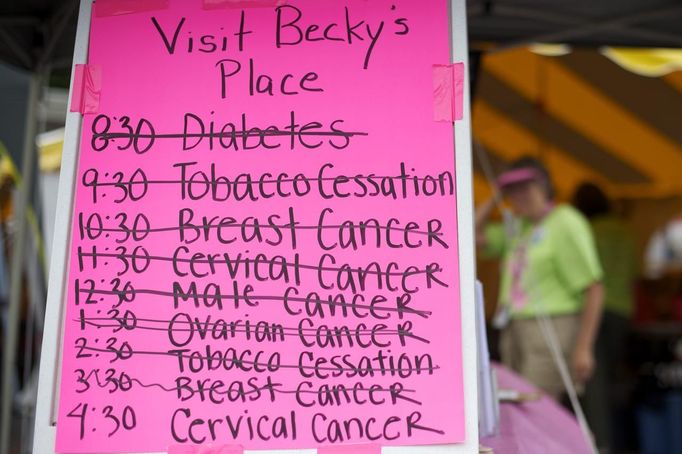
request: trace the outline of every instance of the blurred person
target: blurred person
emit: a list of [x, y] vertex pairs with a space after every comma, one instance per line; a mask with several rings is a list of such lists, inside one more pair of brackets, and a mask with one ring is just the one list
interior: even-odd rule
[[667, 274], [671, 272], [679, 272], [682, 268], [682, 215], [679, 215], [666, 224], [655, 232], [647, 244], [645, 255], [645, 273], [648, 278], [653, 279], [659, 279]]
[[584, 401], [585, 412], [599, 446], [619, 450], [625, 444], [615, 439], [614, 427], [626, 427], [623, 417], [627, 402], [627, 382], [626, 361], [627, 343], [634, 306], [634, 288], [637, 271], [637, 262], [634, 237], [622, 219], [613, 213], [610, 202], [603, 190], [593, 183], [584, 183], [577, 188], [573, 198], [573, 205], [589, 219], [593, 231], [599, 258], [604, 269], [603, 282], [605, 292], [604, 301], [604, 309], [595, 347], [596, 367], [594, 375], [587, 386]]
[[593, 349], [602, 310], [603, 290], [601, 284], [602, 272], [590, 227], [585, 218], [573, 206], [554, 203], [554, 191], [549, 174], [540, 161], [531, 157], [524, 157], [514, 162], [497, 180], [502, 194], [510, 203], [515, 216], [513, 222], [489, 223], [489, 218], [497, 201], [495, 197], [480, 206], [476, 213], [477, 244], [486, 256], [502, 258], [500, 291], [496, 319], [498, 327], [504, 325], [501, 333], [500, 348], [503, 363], [558, 400], [563, 397], [565, 390], [559, 371], [538, 323], [537, 315], [547, 315], [554, 329], [564, 358], [571, 371], [574, 384], [579, 392], [594, 370], [595, 364]]

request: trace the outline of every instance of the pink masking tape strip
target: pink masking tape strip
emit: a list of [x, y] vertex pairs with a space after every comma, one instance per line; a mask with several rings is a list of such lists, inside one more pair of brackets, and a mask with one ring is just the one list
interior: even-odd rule
[[172, 445], [168, 447], [168, 454], [243, 454], [244, 448], [240, 445], [209, 444], [199, 445]]
[[453, 63], [454, 93], [454, 120], [460, 120], [463, 118], [464, 102], [464, 79], [465, 75], [464, 70], [464, 63]]
[[212, 9], [231, 8], [247, 8], [270, 7], [280, 6], [285, 4], [287, 0], [203, 0], [203, 8], [208, 10]]
[[168, 8], [169, 0], [96, 0], [94, 4], [95, 17], [102, 17], [127, 14], [164, 9]]
[[317, 449], [317, 454], [381, 454], [381, 446], [377, 444], [357, 444], [355, 445], [322, 446]]
[[70, 112], [79, 112], [82, 114], [88, 114], [97, 113], [99, 110], [101, 87], [101, 67], [94, 65], [77, 64], [74, 69], [75, 73], [74, 75], [73, 90], [70, 108]]
[[434, 109], [434, 121], [440, 121], [453, 122], [463, 118], [463, 98], [464, 76], [464, 63], [455, 63], [446, 65], [433, 65], [433, 87]]

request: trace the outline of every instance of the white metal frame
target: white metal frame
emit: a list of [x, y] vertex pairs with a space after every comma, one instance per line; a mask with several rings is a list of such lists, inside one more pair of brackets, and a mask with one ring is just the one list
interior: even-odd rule
[[[58, 387], [60, 375], [61, 343], [63, 320], [63, 306], [67, 277], [72, 212], [81, 130], [81, 117], [79, 113], [67, 112], [65, 134], [49, 282], [37, 404], [34, 449], [35, 454], [54, 454], [56, 434], [56, 411], [58, 403]], [[382, 454], [472, 454], [478, 452], [477, 364], [476, 353], [475, 304], [475, 269], [473, 215], [471, 133], [468, 70], [464, 73], [464, 118], [455, 124], [454, 131], [456, 152], [455, 156], [460, 284], [461, 315], [462, 325], [461, 335], [466, 433], [466, 442], [458, 444], [425, 446], [383, 447]], [[451, 51], [453, 62], [463, 62], [468, 69], [468, 51], [465, 0], [450, 0], [450, 13]], [[73, 65], [87, 63], [90, 21], [93, 0], [81, 0], [78, 21]], [[300, 450], [246, 451], [255, 454], [317, 454], [315, 449]], [[71, 89], [69, 97], [69, 105], [72, 94]], [[71, 84], [73, 90], [73, 73]]]
[[[63, 311], [62, 303], [65, 299], [65, 292], [69, 259], [71, 223], [74, 191], [81, 131], [81, 114], [68, 111], [66, 115], [65, 131], [55, 223], [55, 227], [49, 274], [49, 281], [41, 357], [34, 437], [34, 453], [53, 453], [56, 439], [56, 410], [58, 403], [58, 387], [60, 376]], [[93, 0], [82, 0], [80, 4], [74, 53], [73, 65], [87, 63], [91, 9]], [[69, 106], [73, 93], [73, 82], [74, 72], [72, 71], [71, 88], [69, 95]]]

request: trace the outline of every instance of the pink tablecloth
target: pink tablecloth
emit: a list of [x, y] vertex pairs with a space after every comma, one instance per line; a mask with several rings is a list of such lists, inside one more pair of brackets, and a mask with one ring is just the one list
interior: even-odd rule
[[[481, 444], [493, 448], [495, 454], [589, 454], [590, 450], [574, 417], [551, 398], [544, 396], [540, 400], [521, 404], [502, 403], [500, 410], [500, 435], [481, 439]], [[495, 365], [499, 389], [512, 389], [524, 392], [533, 392], [537, 389], [517, 375], [502, 366]]]

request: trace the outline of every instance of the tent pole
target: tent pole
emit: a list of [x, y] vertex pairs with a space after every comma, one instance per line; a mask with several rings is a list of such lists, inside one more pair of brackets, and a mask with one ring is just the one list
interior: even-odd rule
[[17, 349], [17, 342], [19, 327], [19, 319], [22, 291], [22, 275], [28, 227], [26, 214], [33, 183], [33, 170], [36, 154], [35, 145], [36, 121], [38, 99], [41, 88], [42, 72], [33, 72], [30, 78], [28, 103], [24, 141], [21, 181], [17, 188], [17, 205], [14, 211], [16, 225], [11, 259], [10, 276], [10, 294], [5, 337], [5, 352], [3, 360], [2, 389], [2, 403], [0, 439], [0, 454], [10, 454], [13, 393], [13, 379]]

